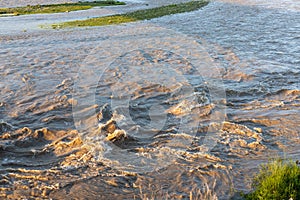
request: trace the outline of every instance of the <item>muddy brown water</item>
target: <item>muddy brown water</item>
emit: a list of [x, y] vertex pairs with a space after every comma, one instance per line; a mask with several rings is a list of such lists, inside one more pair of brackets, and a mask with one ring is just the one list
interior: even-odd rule
[[37, 15], [0, 18], [0, 74], [0, 154], [1, 198], [20, 199], [48, 198], [57, 199], [139, 199], [144, 198], [163, 199], [221, 199], [238, 198], [234, 190], [250, 192], [251, 178], [258, 169], [260, 164], [275, 156], [283, 156], [296, 160], [300, 160], [300, 117], [299, 113], [300, 97], [300, 11], [298, 1], [212, 1], [208, 6], [194, 12], [174, 15], [148, 21], [115, 26], [59, 30], [44, 30], [37, 26], [41, 24], [113, 13], [149, 6], [154, 6], [160, 2], [134, 1], [132, 7], [96, 9], [67, 14]]

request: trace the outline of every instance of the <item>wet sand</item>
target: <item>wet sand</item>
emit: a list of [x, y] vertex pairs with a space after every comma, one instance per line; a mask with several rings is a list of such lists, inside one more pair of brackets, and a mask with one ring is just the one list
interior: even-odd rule
[[[212, 2], [207, 6], [198, 11], [180, 14], [147, 21], [115, 26], [60, 30], [40, 30], [38, 24], [103, 15], [159, 5], [162, 1], [136, 1], [126, 6], [60, 14], [24, 16], [3, 18], [0, 39], [0, 70], [1, 74], [0, 89], [0, 163], [0, 194], [2, 198], [13, 199], [35, 198], [70, 199], [142, 199], [151, 198], [188, 199], [192, 196], [202, 199], [228, 199], [234, 195], [232, 188], [249, 192], [252, 174], [257, 172], [259, 165], [275, 155], [286, 156], [295, 160], [299, 159], [300, 132], [299, 99], [300, 51], [299, 24], [300, 14], [296, 4], [280, 7], [278, 2], [259, 2], [246, 4], [235, 1]], [[17, 0], [3, 6], [21, 6]]]

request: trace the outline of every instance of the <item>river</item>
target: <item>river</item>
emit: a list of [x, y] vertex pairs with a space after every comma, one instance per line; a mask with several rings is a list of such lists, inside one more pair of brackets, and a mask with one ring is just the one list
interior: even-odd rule
[[[90, 10], [56, 14], [4, 17], [0, 18], [0, 155], [0, 197], [15, 199], [27, 199], [39, 197], [57, 199], [201, 199], [220, 199], [239, 198], [235, 191], [250, 192], [251, 180], [261, 164], [277, 156], [300, 160], [300, 152], [300, 2], [295, 0], [245, 0], [216, 0], [199, 10], [145, 21], [115, 26], [79, 28], [59, 30], [43, 29], [38, 26], [63, 21], [123, 12], [162, 5], [161, 1], [128, 1], [128, 6], [118, 7], [94, 8]], [[22, 5], [17, 1], [4, 2], [1, 6]], [[37, 2], [23, 1], [27, 4]]]

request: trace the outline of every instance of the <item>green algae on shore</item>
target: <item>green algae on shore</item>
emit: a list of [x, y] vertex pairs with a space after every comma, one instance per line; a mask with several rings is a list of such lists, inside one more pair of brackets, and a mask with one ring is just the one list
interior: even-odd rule
[[108, 1], [102, 0], [104, 1], [83, 2], [80, 1], [76, 3], [67, 3], [59, 4], [39, 5], [29, 5], [24, 7], [4, 8], [0, 8], [0, 16], [12, 16], [17, 15], [36, 14], [57, 13], [62, 12], [67, 12], [81, 10], [85, 10], [89, 9], [93, 7], [102, 6], [123, 5], [125, 5], [125, 3], [117, 1], [109, 0]]
[[88, 19], [65, 22], [57, 24], [53, 24], [50, 26], [54, 29], [77, 27], [92, 26], [101, 26], [117, 24], [132, 22], [142, 20], [147, 20], [164, 16], [178, 13], [189, 12], [196, 10], [208, 4], [208, 1], [202, 0], [204, 1], [192, 1], [184, 3], [168, 5], [160, 7], [148, 9], [140, 10], [123, 14], [119, 14], [110, 16], [100, 17]]

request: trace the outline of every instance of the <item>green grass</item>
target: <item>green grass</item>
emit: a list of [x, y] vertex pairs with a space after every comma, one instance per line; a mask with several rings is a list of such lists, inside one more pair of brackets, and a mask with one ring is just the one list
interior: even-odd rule
[[[99, 18], [95, 18], [89, 19], [82, 21], [74, 21], [66, 22], [59, 24], [53, 24], [50, 26], [54, 29], [58, 29], [70, 27], [96, 26], [102, 26], [114, 24], [118, 24], [132, 22], [137, 20], [134, 19], [129, 17], [123, 16], [116, 15], [112, 16], [108, 16], [102, 17], [100, 21]], [[47, 26], [40, 26], [42, 27], [46, 27], [47, 29]]]
[[185, 3], [175, 4], [159, 7], [150, 9], [140, 10], [123, 14], [94, 18], [84, 20], [80, 20], [65, 22], [58, 24], [54, 24], [53, 23], [52, 28], [56, 29], [59, 28], [76, 27], [93, 26], [102, 26], [107, 25], [118, 24], [143, 20], [147, 20], [164, 16], [173, 14], [193, 11], [198, 9], [208, 4], [208, 2], [206, 1], [192, 1]]
[[67, 12], [79, 10], [85, 10], [89, 9], [93, 7], [100, 6], [122, 5], [125, 5], [125, 3], [117, 1], [113, 1], [109, 0], [107, 1], [102, 1], [85, 2], [69, 3], [60, 4], [42, 5], [29, 5], [25, 7], [5, 8], [0, 8], [0, 15], [16, 15], [37, 14], [52, 13]]
[[300, 199], [300, 168], [295, 162], [289, 161], [284, 162], [282, 159], [278, 159], [262, 166], [260, 172], [255, 176], [253, 184], [254, 191], [248, 194], [244, 195], [247, 200], [288, 200], [291, 198], [294, 200]]

